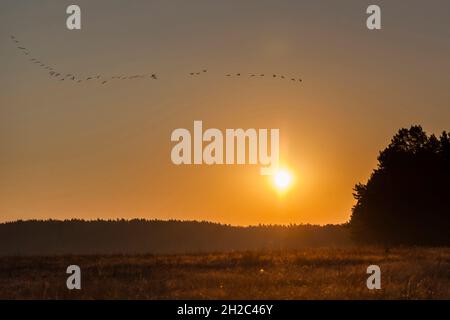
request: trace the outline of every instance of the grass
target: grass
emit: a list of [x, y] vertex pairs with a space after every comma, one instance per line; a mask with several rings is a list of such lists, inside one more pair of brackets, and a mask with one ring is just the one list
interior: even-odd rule
[[[388, 252], [380, 248], [361, 247], [348, 249], [325, 248], [290, 251], [258, 251], [200, 254], [166, 255], [103, 255], [28, 257], [0, 257], [0, 299], [7, 299], [450, 299], [450, 248], [402, 248], [392, 249]], [[79, 265], [82, 270], [82, 290], [68, 290], [66, 286], [66, 267], [71, 264]], [[374, 263], [381, 267], [382, 290], [369, 290], [366, 286], [366, 267]]]

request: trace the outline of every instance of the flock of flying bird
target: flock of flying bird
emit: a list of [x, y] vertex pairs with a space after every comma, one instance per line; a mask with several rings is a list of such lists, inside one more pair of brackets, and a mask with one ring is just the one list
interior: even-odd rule
[[[107, 77], [100, 75], [96, 75], [84, 77], [81, 77], [71, 73], [65, 73], [59, 72], [49, 65], [32, 56], [30, 51], [20, 43], [14, 35], [11, 35], [11, 39], [16, 45], [16, 46], [24, 55], [29, 57], [29, 61], [33, 64], [35, 64], [45, 70], [51, 78], [61, 81], [69, 80], [78, 83], [86, 81], [99, 81], [103, 85], [113, 80], [127, 80], [148, 78], [154, 80], [159, 80], [158, 76], [154, 73], [150, 74], [126, 75], [111, 76]], [[266, 77], [269, 77], [283, 79], [294, 81], [302, 82], [302, 78], [293, 78], [282, 75], [273, 74]], [[189, 73], [190, 76], [197, 76], [206, 73], [208, 69], [203, 69], [203, 70]], [[232, 73], [224, 75], [227, 77], [242, 77], [245, 75], [240, 73], [231, 74]], [[253, 73], [248, 75], [248, 77], [265, 77], [265, 73], [255, 74]]]
[[131, 79], [148, 78], [156, 80], [158, 79], [156, 74], [125, 75], [107, 77], [100, 75], [94, 75], [85, 77], [81, 77], [76, 75], [72, 73], [63, 73], [55, 69], [51, 66], [32, 56], [30, 51], [20, 43], [20, 42], [15, 36], [11, 35], [11, 40], [15, 43], [17, 47], [24, 55], [29, 57], [29, 61], [33, 64], [35, 64], [43, 69], [47, 72], [50, 77], [60, 81], [66, 81], [64, 80], [72, 81], [78, 83], [85, 81], [99, 81], [103, 85], [107, 83], [112, 80], [124, 80]]
[[[290, 79], [291, 81], [295, 81], [302, 82], [302, 79], [300, 78], [294, 78], [286, 77], [285, 75], [281, 75], [274, 74], [270, 75], [267, 75], [268, 77], [272, 76], [272, 78], [286, 79]], [[259, 74], [249, 74], [249, 77], [263, 77], [267, 76], [263, 73]], [[234, 76], [240, 77], [241, 75], [241, 73], [240, 73], [233, 74], [228, 74], [225, 76], [229, 77]]]

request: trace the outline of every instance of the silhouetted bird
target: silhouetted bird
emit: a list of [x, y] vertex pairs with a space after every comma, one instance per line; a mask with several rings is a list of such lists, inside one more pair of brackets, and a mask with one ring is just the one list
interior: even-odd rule
[[102, 82], [102, 85], [108, 82], [106, 80]]
[[235, 75], [239, 76], [242, 74], [238, 73]]
[[208, 71], [206, 70], [205, 68], [203, 71], [204, 73]]
[[151, 77], [156, 80], [157, 78], [156, 74], [152, 74]]

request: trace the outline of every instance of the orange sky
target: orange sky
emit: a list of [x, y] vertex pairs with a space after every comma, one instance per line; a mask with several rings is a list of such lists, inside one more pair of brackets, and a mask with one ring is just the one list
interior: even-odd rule
[[[376, 156], [400, 127], [421, 124], [430, 133], [450, 129], [450, 90], [449, 31], [450, 7], [448, 1], [398, 1], [382, 4], [383, 30], [374, 32], [365, 29], [365, 1], [244, 1], [135, 1], [127, 5], [122, 1], [77, 1], [82, 8], [83, 30], [73, 31], [65, 30], [65, 1], [7, 1], [0, 3], [0, 88], [0, 221], [39, 218], [121, 218], [200, 219], [236, 224], [281, 223], [340, 223], [348, 220], [353, 203], [352, 190], [355, 183], [366, 181], [376, 164]], [[281, 198], [267, 177], [259, 175], [259, 166], [174, 166], [170, 159], [170, 133], [177, 128], [192, 128], [193, 120], [202, 120], [205, 128], [280, 128], [281, 161], [296, 175], [296, 184]], [[139, 80], [121, 81], [102, 86], [95, 82], [79, 84], [55, 82], [20, 54], [9, 38], [12, 33], [36, 56], [60, 70], [85, 76], [100, 74], [104, 75], [158, 73], [159, 81]], [[304, 78], [301, 85], [273, 79], [228, 78], [225, 73], [249, 73], [281, 74]], [[188, 73], [208, 68], [207, 74], [192, 78]]]

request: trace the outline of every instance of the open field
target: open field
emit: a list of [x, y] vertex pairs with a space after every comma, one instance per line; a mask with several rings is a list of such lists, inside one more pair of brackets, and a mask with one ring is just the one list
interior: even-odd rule
[[[106, 255], [27, 257], [0, 257], [0, 299], [72, 299], [235, 299], [450, 299], [450, 248], [404, 248], [392, 249], [387, 252], [381, 248], [364, 248], [338, 249], [325, 248], [290, 251], [259, 251], [201, 254], [165, 255]], [[82, 289], [69, 291], [66, 287], [66, 267], [72, 264], [80, 265], [82, 272]], [[374, 263], [381, 267], [382, 290], [368, 290], [366, 286], [366, 267]]]

